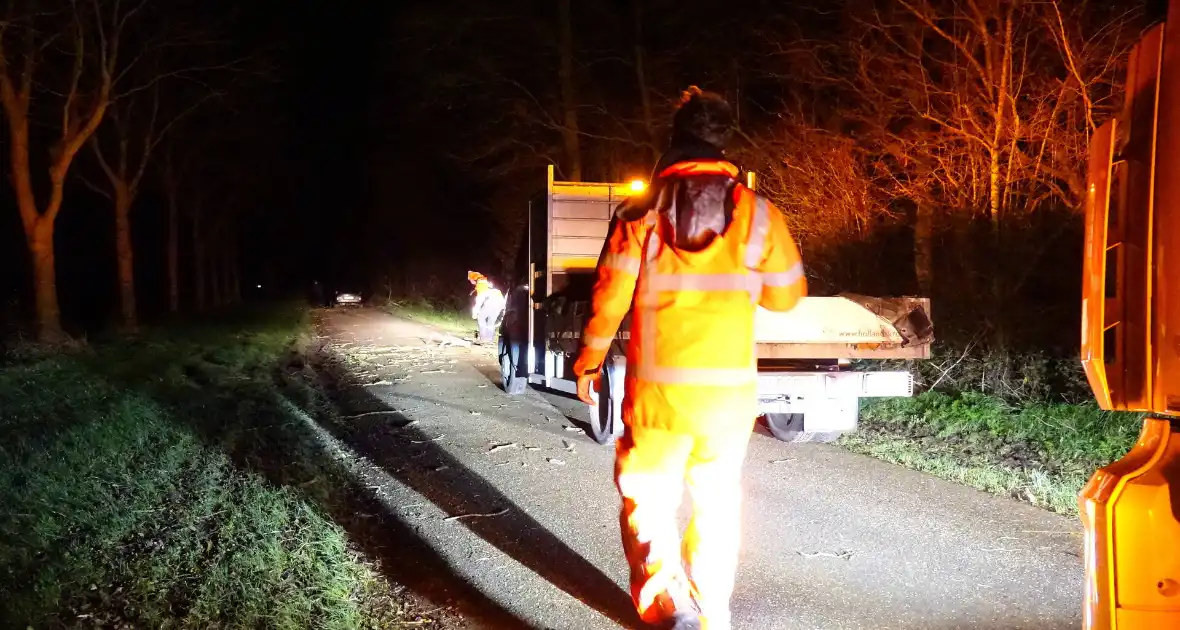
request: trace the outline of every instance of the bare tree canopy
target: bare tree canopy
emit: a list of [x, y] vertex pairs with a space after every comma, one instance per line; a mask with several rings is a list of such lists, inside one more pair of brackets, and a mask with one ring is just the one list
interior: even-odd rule
[[[806, 253], [815, 285], [827, 290], [942, 293], [944, 287], [972, 287], [935, 301], [984, 320], [996, 343], [1006, 344], [1004, 331], [1042, 305], [1012, 308], [1019, 295], [1038, 302], [1045, 275], [1059, 274], [1056, 292], [1070, 292], [1075, 280], [1044, 265], [1069, 253], [1083, 194], [1083, 166], [1088, 137], [1119, 107], [1117, 82], [1128, 50], [1146, 24], [1142, 4], [1067, 0], [848, 0], [791, 4], [755, 2], [735, 12], [654, 0], [572, 3], [537, 12], [527, 1], [491, 6], [453, 0], [445, 21], [433, 10], [412, 11], [395, 41], [401, 74], [425, 81], [416, 116], [453, 120], [456, 131], [431, 137], [439, 152], [495, 190], [520, 189], [515, 195], [499, 192], [489, 212], [503, 215], [504, 240], [520, 229], [526, 199], [544, 165], [556, 164], [560, 178], [572, 176], [571, 148], [576, 137], [581, 177], [592, 180], [619, 180], [647, 173], [666, 140], [668, 115], [679, 91], [692, 82], [726, 94], [738, 113], [742, 141], [729, 152], [739, 164], [760, 173], [760, 186], [785, 212]], [[973, 258], [963, 264], [949, 251]]]

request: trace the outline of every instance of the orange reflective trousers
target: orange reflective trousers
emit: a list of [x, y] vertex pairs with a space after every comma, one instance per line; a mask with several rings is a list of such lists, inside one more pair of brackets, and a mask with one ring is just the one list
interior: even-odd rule
[[[591, 310], [574, 370], [577, 376], [596, 372], [605, 360], [623, 317], [631, 315], [623, 412], [626, 431], [617, 448], [616, 482], [623, 501], [621, 521], [624, 546], [631, 568], [632, 594], [641, 617], [654, 623], [676, 612], [698, 612], [707, 630], [729, 630], [729, 605], [740, 542], [740, 472], [757, 411], [754, 311], [759, 305], [770, 310], [789, 311], [807, 291], [797, 248], [780, 213], [768, 201], [735, 181], [731, 183], [733, 211], [728, 227], [700, 249], [678, 248], [669, 217], [675, 216], [676, 178], [723, 175], [734, 179], [738, 169], [727, 162], [681, 162], [661, 173], [658, 189], [665, 195], [651, 208], [620, 206], [597, 267]], [[686, 482], [693, 498], [694, 517], [682, 545], [674, 517]]]
[[[620, 519], [624, 551], [631, 569], [630, 583], [633, 600], [643, 620], [653, 624], [679, 611], [698, 610], [705, 630], [727, 630], [731, 627], [729, 605], [733, 589], [741, 537], [741, 470], [753, 424], [752, 417], [747, 431], [731, 431], [715, 436], [702, 436], [659, 429], [628, 427], [616, 447], [615, 479], [623, 503]], [[686, 484], [691, 498], [693, 514], [682, 544], [676, 516]]]

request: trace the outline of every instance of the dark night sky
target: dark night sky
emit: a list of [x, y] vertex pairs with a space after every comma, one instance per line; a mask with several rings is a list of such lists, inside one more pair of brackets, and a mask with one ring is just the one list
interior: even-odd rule
[[315, 248], [309, 257], [317, 268], [326, 263], [328, 275], [347, 275], [348, 266], [330, 254], [339, 251], [338, 244], [364, 228], [363, 215], [368, 201], [364, 167], [367, 149], [368, 110], [374, 87], [373, 60], [382, 33], [390, 16], [389, 3], [355, 1], [323, 10], [304, 9], [293, 25], [295, 48], [292, 61], [298, 70], [291, 92], [294, 120], [292, 147], [298, 175], [291, 181], [299, 190], [296, 213], [309, 218], [307, 225], [314, 239], [328, 245], [327, 249]]

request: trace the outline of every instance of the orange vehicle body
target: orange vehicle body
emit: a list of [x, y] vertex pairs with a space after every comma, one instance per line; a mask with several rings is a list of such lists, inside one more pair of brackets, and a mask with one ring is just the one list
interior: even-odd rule
[[1091, 141], [1087, 178], [1082, 337], [1082, 363], [1099, 405], [1108, 410], [1146, 413], [1139, 440], [1124, 458], [1097, 471], [1078, 497], [1084, 529], [1086, 583], [1083, 626], [1089, 630], [1138, 630], [1180, 628], [1180, 257], [1180, 145], [1180, 0], [1171, 0], [1167, 22], [1149, 30], [1132, 53], [1127, 69], [1125, 106], [1120, 116], [1102, 126]]

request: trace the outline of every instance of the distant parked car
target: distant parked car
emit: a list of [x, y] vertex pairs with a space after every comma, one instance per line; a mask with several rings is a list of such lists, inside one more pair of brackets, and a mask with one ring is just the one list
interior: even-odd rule
[[335, 297], [334, 304], [336, 306], [347, 306], [358, 307], [362, 306], [363, 301], [361, 296], [359, 293], [349, 292], [337, 292]]

